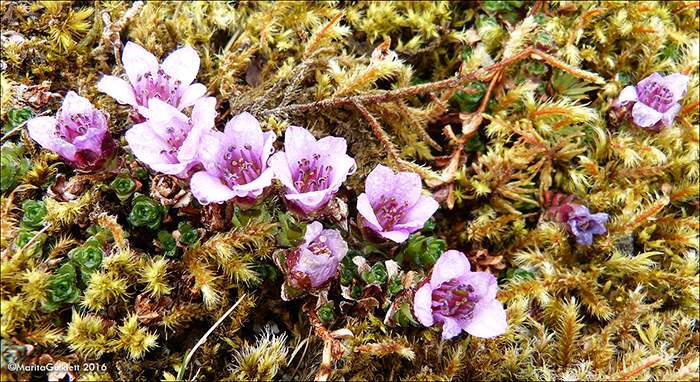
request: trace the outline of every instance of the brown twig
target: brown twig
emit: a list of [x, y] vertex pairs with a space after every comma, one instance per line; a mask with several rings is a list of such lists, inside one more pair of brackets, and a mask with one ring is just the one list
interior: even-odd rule
[[393, 145], [386, 134], [381, 128], [375, 118], [369, 114], [368, 110], [362, 105], [361, 101], [355, 101], [354, 99], [353, 103], [360, 111], [368, 121], [372, 127], [374, 132], [376, 136], [380, 139], [387, 151], [392, 157], [400, 170], [402, 171], [404, 170], [393, 148]]

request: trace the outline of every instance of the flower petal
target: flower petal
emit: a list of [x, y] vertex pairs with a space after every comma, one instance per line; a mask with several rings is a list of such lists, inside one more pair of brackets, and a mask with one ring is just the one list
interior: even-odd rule
[[480, 300], [488, 300], [495, 299], [499, 289], [496, 277], [490, 273], [486, 272], [469, 272], [457, 278], [463, 283], [472, 285], [476, 294]]
[[193, 125], [178, 152], [178, 160], [183, 161], [192, 160], [197, 156], [200, 149], [202, 136], [207, 133], [213, 130], [216, 114], [216, 99], [212, 96], [198, 100], [192, 110], [192, 118]]
[[431, 274], [430, 283], [436, 287], [438, 287], [445, 282], [457, 278], [470, 271], [470, 264], [468, 259], [462, 252], [455, 250], [448, 250], [437, 260]]
[[329, 201], [332, 194], [332, 192], [328, 190], [320, 190], [306, 193], [288, 193], [284, 197], [293, 202], [304, 211], [305, 214], [309, 214], [320, 208]]
[[309, 244], [315, 240], [320, 234], [323, 229], [323, 225], [319, 222], [315, 221], [310, 224], [307, 225], [306, 230], [304, 237], [306, 243]]
[[237, 149], [242, 149], [245, 144], [250, 145], [253, 155], [259, 157], [262, 153], [264, 138], [259, 122], [254, 116], [247, 112], [244, 112], [232, 118], [226, 125], [224, 129], [224, 134], [234, 142]]
[[386, 239], [392, 240], [396, 243], [402, 243], [408, 238], [410, 234], [408, 230], [395, 228], [390, 231], [376, 231], [378, 235]]
[[75, 146], [56, 136], [55, 134], [57, 121], [54, 117], [43, 116], [30, 119], [27, 123], [28, 132], [31, 138], [45, 148], [58, 153], [64, 158], [70, 161], [74, 160], [76, 150]]
[[448, 317], [441, 315], [437, 315], [436, 320], [443, 323], [442, 332], [442, 336], [444, 340], [448, 340], [453, 338], [457, 336], [462, 332], [462, 328], [460, 327], [460, 323], [458, 319], [452, 317]]
[[188, 86], [179, 96], [178, 106], [178, 110], [182, 110], [187, 107], [193, 105], [196, 101], [204, 96], [206, 92], [206, 86], [200, 83], [195, 83]]
[[430, 283], [426, 283], [417, 290], [414, 296], [414, 313], [417, 320], [424, 326], [429, 327], [433, 325], [434, 321], [432, 313], [432, 296], [433, 288]]
[[126, 131], [124, 135], [134, 155], [140, 160], [156, 171], [184, 178], [188, 169], [194, 166], [194, 163], [188, 162], [178, 162], [161, 151], [166, 146], [166, 142], [160, 135], [156, 134], [152, 126], [151, 120], [137, 125]]
[[664, 113], [663, 112], [662, 121], [663, 123], [666, 128], [671, 128], [678, 112], [680, 111], [681, 107], [680, 103], [676, 103], [668, 110]]
[[205, 171], [201, 171], [194, 174], [190, 182], [190, 186], [192, 194], [201, 204], [205, 205], [209, 203], [221, 203], [235, 197], [236, 193], [231, 190], [228, 186], [223, 184], [219, 178], [212, 175]]
[[644, 104], [638, 101], [633, 107], [632, 112], [633, 120], [635, 124], [641, 127], [650, 127], [654, 125], [662, 119], [663, 114]]
[[507, 330], [508, 326], [506, 313], [501, 303], [497, 300], [490, 300], [477, 303], [471, 319], [464, 320], [460, 320], [461, 329], [473, 336], [481, 338], [492, 338], [504, 334]]
[[121, 104], [127, 104], [135, 107], [137, 104], [133, 87], [126, 81], [118, 77], [106, 75], [102, 77], [96, 86], [98, 90], [110, 96]]
[[395, 227], [398, 228], [404, 228], [412, 232], [421, 228], [424, 226], [426, 221], [436, 212], [439, 207], [439, 203], [431, 197], [426, 195], [420, 195], [413, 207], [408, 209], [405, 216]]
[[664, 78], [659, 81], [659, 84], [668, 88], [672, 95], [673, 96], [672, 103], [678, 102], [681, 99], [686, 95], [688, 89], [688, 85], [690, 78], [689, 76], [679, 73], [675, 73], [664, 77]]
[[366, 193], [363, 193], [358, 196], [357, 201], [357, 208], [359, 213], [364, 219], [363, 225], [368, 225], [373, 230], [378, 232], [383, 230], [378, 220], [374, 211], [371, 206], [370, 202]]
[[339, 137], [327, 136], [317, 141], [315, 153], [321, 156], [317, 161], [322, 167], [330, 166], [334, 169], [329, 174], [328, 184], [327, 188], [337, 190], [340, 186], [347, 178], [347, 176], [355, 171], [356, 164], [355, 160], [347, 155], [347, 143], [345, 139]]
[[624, 88], [620, 93], [617, 99], [613, 105], [613, 107], [619, 107], [625, 105], [629, 102], [635, 102], [639, 101], [638, 97], [637, 88], [631, 85]]
[[365, 184], [365, 192], [369, 198], [370, 204], [381, 200], [382, 196], [390, 197], [394, 193], [394, 189], [396, 185], [397, 178], [394, 172], [391, 168], [378, 164], [370, 173], [367, 178]]
[[132, 84], [136, 84], [139, 76], [149, 72], [155, 76], [159, 68], [158, 61], [155, 56], [136, 43], [129, 41], [124, 48], [122, 56], [123, 65], [129, 79]]
[[270, 157], [268, 161], [268, 165], [273, 168], [274, 173], [276, 178], [287, 188], [288, 192], [295, 189], [293, 182], [291, 170], [289, 164], [288, 166], [287, 153], [284, 151], [279, 151]]
[[78, 114], [82, 114], [88, 116], [92, 116], [94, 108], [90, 101], [86, 98], [80, 96], [73, 91], [68, 91], [65, 97], [61, 107], [61, 115], [72, 116]]
[[301, 159], [309, 157], [315, 152], [317, 143], [315, 137], [307, 130], [302, 127], [290, 125], [285, 132], [285, 141], [284, 145], [286, 154], [287, 164], [291, 171], [295, 171], [298, 163]]
[[422, 191], [422, 185], [420, 175], [412, 172], [401, 172], [397, 174], [395, 187], [392, 194], [399, 202], [401, 204], [405, 201], [409, 206], [413, 206], [417, 202]]
[[196, 77], [199, 70], [200, 62], [200, 58], [196, 50], [191, 47], [184, 47], [174, 51], [162, 62], [161, 67], [166, 74], [170, 75], [173, 79], [181, 81], [181, 86], [186, 87], [192, 83]]

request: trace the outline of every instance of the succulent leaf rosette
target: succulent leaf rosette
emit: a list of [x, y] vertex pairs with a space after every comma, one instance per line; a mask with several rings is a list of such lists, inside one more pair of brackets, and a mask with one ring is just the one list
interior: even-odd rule
[[381, 239], [388, 239], [400, 244], [408, 238], [409, 234], [423, 227], [426, 222], [435, 212], [439, 208], [439, 203], [429, 196], [421, 195], [422, 189], [421, 179], [418, 174], [409, 172], [402, 172], [396, 175], [393, 170], [383, 165], [379, 165], [368, 175], [365, 185], [365, 193], [358, 195], [357, 206], [359, 214], [358, 219], [361, 223], [365, 235], [371, 241], [376, 233]]
[[66, 95], [60, 110], [55, 117], [44, 116], [33, 118], [27, 122], [27, 127], [30, 137], [42, 146], [59, 154], [70, 165], [75, 168], [86, 171], [94, 171], [101, 170], [113, 160], [116, 150], [116, 144], [109, 131], [106, 117], [101, 111], [93, 107], [89, 100], [70, 90]]
[[290, 211], [300, 217], [316, 217], [324, 214], [329, 203], [349, 174], [355, 173], [356, 165], [355, 160], [346, 154], [348, 144], [344, 138], [329, 136], [317, 140], [308, 130], [298, 126], [289, 126], [285, 134], [285, 151], [276, 152], [270, 159], [270, 165], [273, 169], [275, 176], [286, 188], [285, 200]]
[[241, 208], [249, 208], [255, 205], [256, 201], [265, 197], [274, 176], [273, 169], [267, 165], [268, 159], [274, 150], [273, 144], [276, 139], [275, 133], [271, 131], [263, 132], [257, 119], [249, 113], [245, 112], [236, 116], [225, 125], [224, 132], [212, 131], [203, 136], [199, 155], [205, 171], [196, 172], [192, 177], [190, 185], [193, 195], [201, 204], [216, 203], [221, 203], [230, 199]]
[[658, 132], [666, 128], [670, 128], [681, 107], [679, 102], [687, 93], [690, 77], [684, 74], [676, 73], [666, 76], [662, 76], [656, 73], [638, 82], [636, 86], [632, 85], [624, 88], [613, 105], [614, 107], [627, 106], [628, 110], [628, 119], [636, 125], [650, 132]]
[[485, 338], [491, 338], [504, 334], [508, 327], [506, 314], [502, 305], [496, 298], [498, 290], [498, 284], [495, 276], [486, 272], [471, 272], [469, 261], [464, 253], [454, 250], [447, 250], [437, 261], [429, 277], [420, 283], [414, 297], [414, 308], [415, 316], [420, 323], [427, 327], [433, 326], [436, 322], [443, 323], [442, 332], [443, 339], [447, 340], [455, 337], [464, 331], [476, 337]]
[[162, 173], [176, 176], [180, 178], [187, 178], [190, 174], [190, 170], [200, 163], [198, 156], [202, 136], [213, 129], [216, 115], [216, 99], [212, 97], [198, 99], [192, 110], [190, 119], [172, 106], [158, 99], [150, 99], [149, 107], [153, 114], [146, 122], [135, 125], [125, 133], [125, 138], [135, 156], [154, 170]]
[[322, 223], [314, 221], [307, 226], [302, 244], [286, 252], [286, 256], [275, 257], [276, 264], [286, 274], [286, 281], [282, 288], [282, 298], [288, 300], [302, 296], [305, 291], [321, 289], [331, 280], [335, 278], [339, 264], [348, 252], [348, 245], [342, 238], [339, 231], [331, 229], [323, 229]]
[[122, 60], [129, 82], [115, 76], [106, 75], [96, 84], [99, 90], [109, 95], [122, 104], [130, 105], [143, 117], [138, 122], [152, 117], [151, 107], [149, 101], [153, 99], [159, 99], [181, 111], [186, 107], [194, 105], [206, 92], [206, 87], [200, 83], [192, 83], [197, 75], [200, 64], [200, 59], [196, 51], [190, 47], [184, 47], [174, 51], [159, 65], [155, 56], [134, 42], [127, 42], [122, 55]]

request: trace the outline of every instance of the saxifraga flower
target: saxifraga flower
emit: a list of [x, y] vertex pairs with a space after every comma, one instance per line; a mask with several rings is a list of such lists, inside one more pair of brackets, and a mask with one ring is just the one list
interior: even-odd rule
[[414, 297], [414, 312], [416, 317], [421, 324], [428, 327], [433, 326], [435, 322], [443, 322], [442, 334], [443, 339], [447, 340], [455, 337], [464, 331], [476, 337], [491, 338], [504, 334], [508, 327], [506, 314], [502, 305], [496, 298], [498, 290], [497, 278], [488, 272], [471, 272], [469, 260], [463, 253], [455, 250], [447, 250], [437, 261], [428, 279], [422, 282]]
[[125, 132], [125, 138], [135, 156], [156, 171], [182, 178], [187, 178], [191, 169], [200, 163], [198, 158], [202, 136], [213, 129], [216, 115], [216, 100], [213, 96], [199, 99], [192, 109], [192, 118], [189, 118], [172, 106], [158, 99], [150, 99], [149, 107], [153, 113], [151, 118], [145, 122], [134, 126]]
[[[275, 259], [279, 268], [285, 273], [286, 281], [283, 288], [289, 287], [299, 292], [308, 290], [321, 288], [336, 276], [339, 264], [348, 252], [348, 246], [342, 238], [339, 231], [330, 229], [324, 229], [320, 222], [315, 221], [308, 225], [304, 237], [304, 242], [295, 248], [286, 251], [286, 257]], [[286, 300], [300, 296], [304, 293], [291, 296], [283, 289], [282, 297]]]
[[676, 73], [662, 77], [657, 72], [640, 81], [636, 86], [631, 85], [624, 88], [613, 105], [615, 107], [626, 106], [628, 110], [627, 118], [636, 125], [650, 132], [658, 132], [666, 128], [670, 128], [676, 115], [682, 107], [679, 102], [686, 94], [690, 77], [684, 74]]
[[94, 171], [104, 169], [113, 161], [116, 150], [116, 143], [108, 129], [107, 119], [101, 111], [93, 107], [89, 100], [70, 90], [66, 96], [60, 109], [55, 117], [42, 116], [31, 119], [27, 123], [27, 127], [30, 137], [42, 146], [59, 154], [73, 167], [87, 171]]
[[326, 211], [329, 203], [349, 174], [354, 173], [356, 166], [355, 160], [346, 154], [347, 144], [344, 138], [328, 136], [317, 140], [308, 130], [298, 126], [288, 126], [285, 135], [285, 151], [276, 152], [270, 159], [270, 165], [273, 169], [276, 178], [280, 180], [286, 188], [285, 198], [289, 211], [301, 217], [315, 217], [323, 215]]
[[134, 118], [138, 122], [142, 122], [146, 119], [151, 117], [149, 100], [155, 98], [165, 102], [181, 111], [186, 107], [194, 105], [197, 100], [204, 96], [207, 87], [200, 83], [192, 83], [198, 72], [200, 64], [200, 59], [196, 51], [190, 47], [184, 47], [173, 51], [160, 66], [155, 56], [137, 44], [128, 41], [123, 51], [122, 60], [129, 82], [115, 76], [107, 75], [100, 80], [97, 85], [98, 90], [110, 95], [120, 103], [130, 105], [144, 118]]
[[608, 221], [609, 217], [608, 213], [602, 213], [590, 214], [588, 207], [574, 203], [566, 204], [559, 208], [557, 215], [560, 222], [567, 224], [567, 230], [576, 236], [577, 242], [582, 245], [591, 246], [594, 234], [603, 234], [607, 232], [604, 223]]
[[271, 183], [274, 175], [272, 168], [267, 166], [268, 159], [274, 150], [273, 144], [276, 139], [275, 133], [271, 131], [263, 132], [257, 119], [249, 113], [245, 112], [236, 116], [225, 125], [224, 132], [213, 131], [203, 136], [200, 151], [200, 157], [205, 170], [195, 173], [192, 178], [190, 185], [193, 194], [201, 204], [214, 203], [221, 203], [228, 200], [233, 200], [240, 208], [250, 208], [259, 200], [263, 198]]
[[358, 195], [357, 208], [365, 236], [372, 236], [368, 229], [382, 238], [391, 240], [398, 243], [404, 242], [408, 238], [409, 234], [423, 227], [425, 223], [435, 212], [439, 208], [439, 203], [429, 196], [421, 194], [422, 188], [421, 179], [418, 174], [409, 172], [402, 172], [396, 175], [393, 170], [383, 165], [379, 165], [368, 175], [365, 185], [365, 193]]

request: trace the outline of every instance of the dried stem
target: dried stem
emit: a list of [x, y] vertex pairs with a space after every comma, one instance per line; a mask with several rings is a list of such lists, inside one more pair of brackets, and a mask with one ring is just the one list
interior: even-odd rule
[[375, 134], [382, 142], [387, 151], [392, 157], [400, 170], [403, 171], [403, 167], [400, 162], [398, 156], [395, 151], [388, 135], [383, 131], [374, 117], [370, 115], [367, 109], [362, 105], [361, 101], [353, 101], [353, 103], [360, 111], [365, 117], [368, 121], [372, 127]]

